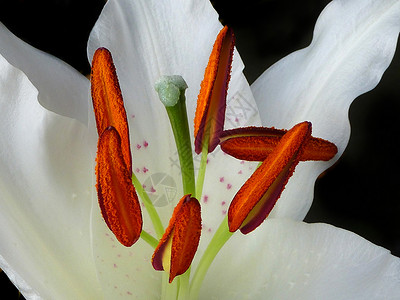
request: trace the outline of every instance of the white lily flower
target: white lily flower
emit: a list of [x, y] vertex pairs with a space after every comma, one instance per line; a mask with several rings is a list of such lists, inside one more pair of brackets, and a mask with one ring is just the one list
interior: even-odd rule
[[[199, 294], [200, 299], [394, 299], [400, 298], [400, 259], [390, 255], [389, 251], [374, 245], [353, 233], [324, 224], [307, 224], [302, 221], [311, 205], [315, 178], [339, 158], [348, 141], [350, 130], [347, 114], [350, 103], [359, 95], [375, 87], [392, 59], [400, 27], [400, 0], [334, 0], [326, 7], [317, 21], [311, 45], [286, 57], [267, 70], [250, 88], [242, 73], [244, 65], [235, 51], [228, 98], [226, 127], [257, 125], [289, 128], [305, 119], [313, 123], [313, 135], [334, 142], [340, 151], [333, 161], [300, 163], [268, 219], [253, 232], [247, 235], [235, 234], [222, 249], [209, 269]], [[90, 82], [66, 64], [23, 43], [0, 24], [0, 166], [0, 266], [27, 299], [160, 299], [162, 291], [162, 273], [154, 271], [150, 262], [153, 249], [141, 240], [128, 249], [118, 243], [105, 224], [101, 216], [95, 189], [94, 168], [97, 139], [90, 99]], [[130, 129], [133, 170], [150, 192], [164, 186], [169, 193], [154, 194], [154, 201], [159, 201], [158, 212], [165, 226], [182, 192], [176, 150], [167, 117], [154, 89], [154, 84], [161, 75], [180, 74], [190, 86], [186, 92], [189, 120], [194, 116], [197, 95], [214, 39], [221, 27], [216, 13], [207, 0], [108, 0], [89, 38], [88, 53], [90, 61], [97, 47], [107, 47], [113, 55], [127, 112]], [[243, 163], [225, 155], [218, 149], [209, 156], [203, 196], [201, 200], [203, 225], [201, 241], [192, 267], [194, 271], [237, 190], [255, 169], [253, 164]], [[144, 211], [144, 230], [154, 232]]]

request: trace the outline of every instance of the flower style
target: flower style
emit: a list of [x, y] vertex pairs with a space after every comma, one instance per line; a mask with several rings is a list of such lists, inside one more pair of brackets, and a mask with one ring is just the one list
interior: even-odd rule
[[[23, 43], [2, 26], [0, 30], [1, 147], [0, 233], [0, 265], [27, 299], [126, 299], [158, 299], [166, 286], [161, 272], [153, 271], [150, 260], [154, 250], [140, 238], [131, 248], [121, 245], [110, 232], [101, 215], [95, 189], [94, 158], [97, 142], [94, 117], [89, 105], [89, 81], [65, 64]], [[370, 299], [395, 298], [400, 295], [400, 261], [385, 250], [349, 232], [324, 224], [306, 224], [301, 221], [311, 205], [313, 184], [317, 176], [334, 161], [300, 163], [268, 218], [253, 232], [246, 235], [234, 234], [213, 261], [199, 292], [199, 298], [236, 299], [304, 299]], [[163, 75], [181, 74], [189, 86], [186, 95], [188, 116], [194, 116], [196, 97], [214, 40], [221, 27], [215, 12], [207, 1], [159, 1], [109, 0], [89, 38], [88, 55], [91, 62], [95, 49], [106, 47], [113, 55], [124, 98], [129, 126], [133, 172], [143, 184], [142, 188], [152, 195], [163, 224], [167, 224], [182, 193], [180, 169], [174, 164], [178, 157], [167, 117], [152, 85]], [[337, 159], [343, 151], [349, 136], [348, 107], [355, 97], [371, 89], [377, 84], [392, 58], [400, 26], [400, 1], [351, 0], [330, 2], [317, 21], [311, 45], [288, 56], [271, 67], [250, 88], [242, 73], [243, 65], [235, 49], [227, 100], [227, 113], [235, 113], [235, 104], [245, 105], [253, 114], [236, 116], [233, 127], [264, 126], [288, 129], [305, 120], [312, 122], [313, 136], [334, 142], [338, 147]], [[202, 220], [202, 237], [192, 266], [195, 270], [235, 194], [256, 168], [256, 164], [241, 161], [224, 154], [217, 148], [209, 155], [201, 202]], [[143, 213], [143, 226], [145, 231], [153, 233], [147, 214]], [[110, 139], [117, 136], [111, 128], [107, 133]], [[167, 194], [159, 193], [161, 188], [166, 188]]]

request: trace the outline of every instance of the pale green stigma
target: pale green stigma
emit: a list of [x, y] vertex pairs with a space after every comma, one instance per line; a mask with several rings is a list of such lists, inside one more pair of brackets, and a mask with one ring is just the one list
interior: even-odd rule
[[181, 76], [177, 75], [170, 76], [162, 76], [155, 84], [155, 89], [159, 96], [161, 102], [167, 107], [175, 106], [178, 102], [181, 95], [188, 87], [185, 81]]

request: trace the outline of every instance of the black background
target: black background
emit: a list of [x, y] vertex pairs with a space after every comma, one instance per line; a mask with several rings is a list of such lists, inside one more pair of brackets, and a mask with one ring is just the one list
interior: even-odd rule
[[[353, 231], [369, 240], [390, 250], [395, 255], [400, 256], [400, 198], [398, 166], [398, 156], [400, 152], [397, 148], [400, 126], [398, 121], [400, 109], [400, 55], [396, 55], [392, 64], [385, 74], [381, 83], [375, 90], [359, 97], [352, 105], [349, 113], [352, 129], [350, 142], [341, 160], [317, 181], [313, 205], [306, 218], [306, 222], [324, 222]], [[237, 38], [237, 47], [246, 65], [245, 74], [251, 84], [263, 71], [276, 61], [286, 55], [309, 44], [315, 22], [321, 11], [329, 1], [323, 0], [284, 1], [278, 0], [256, 0], [240, 1], [216, 0], [212, 3], [220, 15], [222, 22], [233, 27]], [[104, 0], [55, 0], [51, 1], [13, 0], [2, 0], [0, 6], [0, 21], [18, 36], [34, 46], [52, 54], [67, 62], [84, 74], [89, 74], [89, 66], [86, 56], [86, 44], [88, 36], [104, 4]], [[8, 280], [4, 273], [0, 273], [1, 294], [10, 299], [23, 298]]]

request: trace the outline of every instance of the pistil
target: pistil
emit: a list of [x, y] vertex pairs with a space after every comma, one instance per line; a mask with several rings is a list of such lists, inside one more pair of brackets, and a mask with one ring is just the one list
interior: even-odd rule
[[159, 95], [160, 100], [164, 105], [166, 109], [174, 136], [180, 163], [181, 169], [183, 188], [183, 194], [195, 194], [195, 185], [194, 168], [189, 128], [187, 114], [185, 92], [187, 85], [183, 78], [180, 76], [175, 75], [173, 76], [164, 76], [159, 79], [155, 85], [155, 88]]

